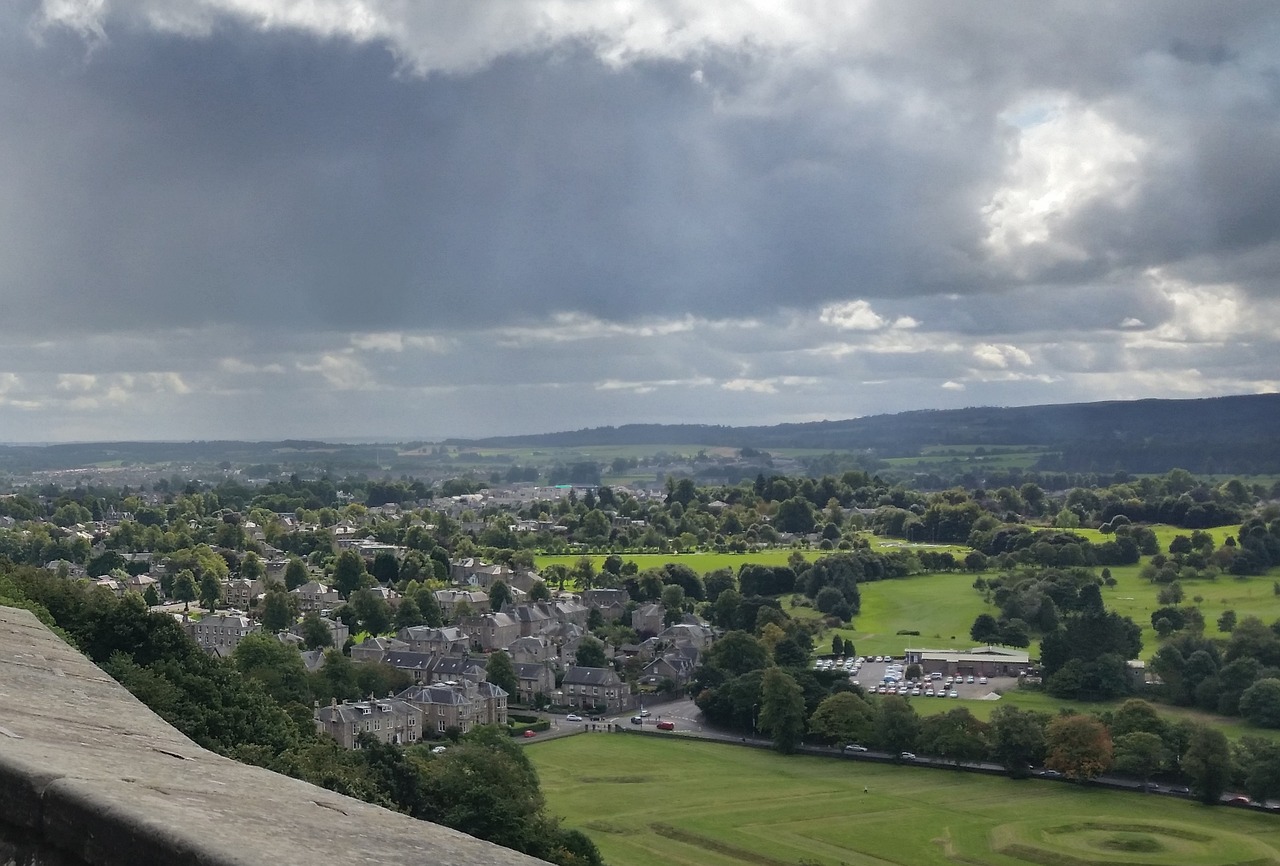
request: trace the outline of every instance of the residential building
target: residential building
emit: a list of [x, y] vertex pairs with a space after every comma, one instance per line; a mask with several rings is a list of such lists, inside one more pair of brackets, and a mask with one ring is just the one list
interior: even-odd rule
[[228, 656], [245, 636], [261, 631], [246, 616], [235, 614], [218, 613], [206, 615], [198, 620], [187, 618], [182, 623], [184, 629], [203, 649], [221, 656]]
[[543, 695], [549, 700], [555, 689], [554, 667], [548, 662], [535, 662], [523, 663], [517, 662], [512, 664], [515, 670], [518, 683], [518, 690], [517, 701], [529, 705], [535, 704], [539, 695]]
[[313, 580], [294, 589], [291, 594], [296, 598], [298, 611], [303, 614], [314, 610], [319, 611], [334, 608], [343, 603], [340, 594], [317, 581]]
[[630, 686], [611, 668], [599, 668], [572, 666], [566, 671], [561, 687], [562, 696], [560, 703], [567, 706], [589, 710], [603, 706], [607, 712], [615, 712], [631, 707]]
[[521, 636], [521, 624], [510, 615], [499, 612], [466, 617], [460, 619], [459, 626], [468, 636], [471, 641], [473, 648], [477, 647], [486, 652], [504, 648]]
[[353, 702], [344, 701], [340, 704], [334, 701], [327, 707], [316, 707], [313, 716], [318, 731], [327, 734], [345, 748], [359, 748], [358, 737], [364, 732], [385, 743], [408, 744], [422, 740], [424, 727], [422, 709], [410, 702], [396, 697], [377, 699], [371, 698]]
[[641, 604], [631, 615], [631, 627], [639, 634], [655, 635], [664, 628], [664, 618], [666, 611], [663, 605], [655, 603]]
[[507, 692], [492, 684], [462, 681], [413, 686], [399, 694], [399, 698], [416, 706], [422, 712], [426, 736], [441, 737], [452, 727], [466, 734], [474, 725], [483, 724], [507, 725]]

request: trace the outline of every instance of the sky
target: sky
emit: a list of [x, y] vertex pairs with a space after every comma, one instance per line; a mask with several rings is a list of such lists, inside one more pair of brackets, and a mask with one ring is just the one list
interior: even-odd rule
[[12, 0], [0, 5], [0, 441], [250, 439], [415, 440], [541, 432], [637, 422], [749, 425], [854, 417], [917, 409], [1272, 392], [1280, 388], [1280, 7], [1272, 2], [926, 3], [784, 0]]

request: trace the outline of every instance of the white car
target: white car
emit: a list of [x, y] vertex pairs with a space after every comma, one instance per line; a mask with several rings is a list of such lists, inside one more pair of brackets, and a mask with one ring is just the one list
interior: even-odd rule
[[431, 749], [432, 754], [441, 754], [447, 751], [447, 747], [440, 745]]
[[580, 722], [583, 720], [581, 716], [576, 714], [571, 713], [566, 716], [566, 721], [575, 722]]

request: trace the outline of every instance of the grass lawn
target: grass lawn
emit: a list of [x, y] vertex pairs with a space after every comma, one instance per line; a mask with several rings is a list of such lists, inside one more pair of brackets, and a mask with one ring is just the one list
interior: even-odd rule
[[1222, 807], [1211, 809], [1169, 797], [1089, 789], [1061, 783], [993, 777], [811, 757], [787, 757], [732, 745], [614, 734], [576, 736], [532, 745], [527, 753], [538, 769], [551, 811], [592, 837], [611, 866], [774, 864], [887, 864], [953, 866], [958, 863], [1022, 866], [1029, 862], [1065, 864], [1176, 864], [1182, 866], [1280, 863], [1280, 823], [1273, 816]]

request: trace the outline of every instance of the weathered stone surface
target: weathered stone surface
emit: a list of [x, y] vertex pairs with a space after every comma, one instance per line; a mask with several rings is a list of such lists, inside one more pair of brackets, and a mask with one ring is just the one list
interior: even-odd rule
[[39, 623], [29, 612], [0, 606], [0, 864], [128, 866], [139, 864], [271, 864], [275, 866], [386, 863], [518, 866], [543, 862], [433, 824], [423, 822], [203, 750], [158, 717], [88, 660]]

